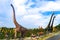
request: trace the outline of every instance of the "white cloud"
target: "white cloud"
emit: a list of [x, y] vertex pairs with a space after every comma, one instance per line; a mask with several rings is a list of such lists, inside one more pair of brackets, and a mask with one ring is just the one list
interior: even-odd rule
[[41, 10], [44, 11], [59, 11], [60, 9], [60, 3], [56, 2], [48, 2], [48, 4], [43, 6], [42, 8], [41, 6]]
[[[34, 13], [35, 15], [35, 11], [37, 14], [40, 10], [41, 12], [50, 11], [60, 11], [60, 1], [52, 2], [54, 1], [48, 1], [50, 2], [44, 1], [40, 1], [38, 0], [37, 3], [35, 3], [30, 0], [28, 4], [26, 5], [23, 4], [27, 2], [27, 0], [21, 0], [23, 1], [19, 0], [21, 1], [15, 0], [13, 1], [16, 11], [17, 14], [15, 15], [24, 15], [30, 13]], [[34, 4], [36, 4], [36, 7], [34, 8], [29, 7]]]
[[36, 26], [32, 28], [35, 28], [41, 26], [44, 28], [46, 27], [49, 21], [47, 21], [51, 18], [49, 16], [37, 15], [39, 14], [35, 15], [27, 15], [23, 16], [23, 19], [22, 17], [21, 22], [26, 23], [24, 24], [28, 26], [33, 24], [34, 25]]
[[26, 10], [24, 4], [26, 1], [27, 0], [13, 0], [13, 3], [16, 11], [16, 15], [22, 15], [26, 14], [27, 11]]
[[[55, 2], [51, 1], [47, 2], [43, 1], [45, 2], [39, 3], [40, 4], [39, 8], [37, 4], [36, 8], [31, 8], [29, 9], [32, 10], [34, 9], [35, 11], [37, 8], [38, 13], [40, 11], [44, 12], [47, 11], [60, 11], [60, 0], [59, 2], [57, 1]], [[31, 6], [31, 5], [30, 4], [30, 6]], [[28, 5], [28, 7], [29, 7], [29, 6]]]

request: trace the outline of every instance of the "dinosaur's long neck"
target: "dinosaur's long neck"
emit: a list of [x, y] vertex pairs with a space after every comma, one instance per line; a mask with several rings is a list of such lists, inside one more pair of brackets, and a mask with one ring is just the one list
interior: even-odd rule
[[14, 23], [16, 26], [16, 28], [20, 26], [17, 25], [19, 25], [16, 20], [15, 15], [15, 10], [13, 5], [11, 3], [11, 6], [13, 10], [13, 19]]
[[53, 28], [53, 25], [55, 17], [54, 15], [51, 25], [51, 28]]
[[50, 27], [50, 25], [52, 18], [54, 14], [54, 12], [51, 16], [49, 23], [47, 27]]

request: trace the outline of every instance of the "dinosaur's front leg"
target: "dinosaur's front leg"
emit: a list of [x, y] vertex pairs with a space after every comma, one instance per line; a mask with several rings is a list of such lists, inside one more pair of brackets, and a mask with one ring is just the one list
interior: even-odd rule
[[15, 30], [15, 34], [14, 37], [17, 38], [17, 30], [15, 28], [14, 32]]

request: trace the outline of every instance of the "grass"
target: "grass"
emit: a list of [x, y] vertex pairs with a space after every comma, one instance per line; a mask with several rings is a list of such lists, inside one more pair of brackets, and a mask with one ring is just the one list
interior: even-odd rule
[[[45, 40], [49, 38], [59, 34], [60, 32], [54, 32], [52, 33], [46, 34], [40, 37], [39, 38], [38, 40]], [[23, 39], [25, 40], [31, 40], [31, 37], [27, 37], [25, 38]], [[12, 40], [18, 40], [18, 38], [16, 39], [9, 39]], [[36, 38], [33, 38], [33, 40], [37, 40]], [[7, 40], [5, 39], [0, 39], [1, 40]]]

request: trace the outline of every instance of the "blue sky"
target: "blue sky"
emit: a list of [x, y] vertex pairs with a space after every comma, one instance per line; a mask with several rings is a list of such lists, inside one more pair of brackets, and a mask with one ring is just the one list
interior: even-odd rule
[[9, 27], [14, 27], [15, 29], [15, 26], [13, 22], [13, 16], [12, 9], [10, 5], [12, 3], [14, 5], [16, 14], [16, 19], [19, 24], [27, 28], [39, 28], [39, 25], [41, 28], [41, 25], [44, 29], [48, 24], [49, 20], [52, 13], [54, 12], [56, 17], [55, 19], [54, 26], [58, 25], [59, 23], [60, 25], [60, 1], [58, 0], [0, 0], [0, 27], [4, 27], [2, 26], [6, 27], [11, 28]]

